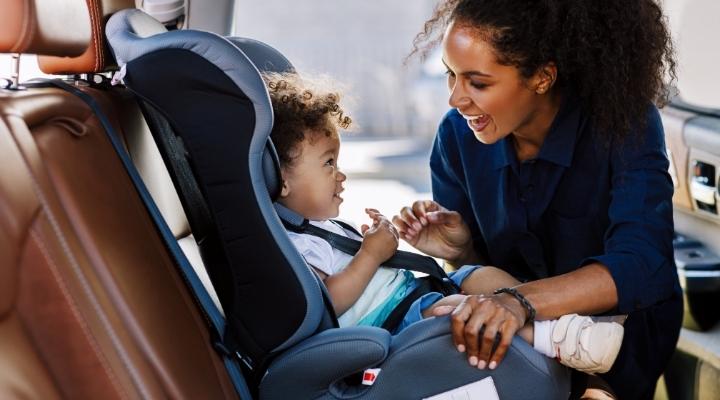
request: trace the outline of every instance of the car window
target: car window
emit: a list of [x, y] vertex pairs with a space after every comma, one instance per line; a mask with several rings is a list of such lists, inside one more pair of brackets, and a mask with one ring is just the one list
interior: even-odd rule
[[237, 0], [234, 35], [257, 39], [276, 47], [302, 72], [314, 74], [327, 74], [345, 84], [347, 108], [356, 128], [354, 132], [344, 136], [339, 165], [349, 175], [340, 217], [359, 223], [367, 222], [364, 207], [374, 207], [389, 215], [398, 212], [401, 207], [421, 198], [430, 198], [428, 156], [436, 128], [443, 114], [449, 109], [447, 89], [439, 52], [432, 52], [424, 63], [417, 56], [406, 65], [402, 62], [412, 49], [412, 40], [432, 13], [435, 1], [415, 0], [410, 8], [406, 0], [391, 0], [380, 2], [288, 2], [284, 0]]
[[[42, 73], [38, 66], [36, 55], [21, 55], [20, 64], [20, 82], [34, 78], [41, 77], [48, 77], [48, 75]], [[0, 78], [10, 79], [13, 72], [13, 59], [11, 54], [0, 54]]]

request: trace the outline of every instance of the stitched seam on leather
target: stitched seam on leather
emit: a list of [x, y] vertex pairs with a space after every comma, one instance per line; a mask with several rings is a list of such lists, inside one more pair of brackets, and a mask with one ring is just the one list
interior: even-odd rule
[[35, 179], [35, 175], [31, 175], [38, 196], [48, 219], [61, 245], [62, 250], [66, 255], [74, 273], [86, 295], [108, 334], [124, 366], [130, 374], [134, 383], [144, 398], [150, 398], [144, 387], [140, 382], [140, 379], [136, 370], [131, 364], [126, 353], [122, 348], [116, 333], [110, 324], [105, 313], [101, 309], [100, 305], [85, 276], [82, 272], [76, 259], [73, 252], [70, 249], [66, 239], [60, 228], [58, 223], [51, 211], [44, 196], [39, 189], [39, 185]]
[[99, 10], [99, 6], [93, 6], [92, 1], [88, 0], [87, 3], [90, 13], [89, 13], [91, 21], [92, 37], [91, 41], [94, 49], [94, 65], [93, 72], [99, 71], [101, 63], [101, 59], [102, 55], [100, 51], [99, 44], [101, 41], [101, 32]]
[[32, 6], [32, 2], [26, 2], [26, 8], [25, 6], [22, 18], [22, 24], [20, 33], [14, 46], [11, 51], [14, 52], [18, 52], [24, 49], [25, 44], [30, 36], [27, 28], [29, 23], [30, 17], [30, 9]]
[[[124, 366], [130, 374], [133, 382], [143, 398], [151, 398], [144, 385], [142, 385], [141, 380], [136, 369], [132, 367], [127, 355], [120, 344], [116, 333], [110, 324], [106, 315], [102, 311], [98, 301], [90, 286], [81, 270], [73, 252], [71, 251], [66, 239], [42, 191], [35, 175], [25, 153], [21, 152], [33, 184], [33, 188], [53, 230], [56, 235], [67, 258], [82, 288], [89, 300], [100, 320], [119, 356]], [[22, 148], [15, 137], [17, 147]]]
[[93, 351], [102, 365], [104, 371], [119, 394], [123, 398], [128, 398], [127, 394], [117, 380], [117, 378], [109, 364], [105, 355], [98, 345], [94, 336], [90, 331], [85, 320], [81, 315], [78, 309], [75, 299], [69, 292], [65, 282], [58, 270], [57, 264], [44, 243], [38, 232], [34, 228], [30, 231], [30, 235], [38, 246], [44, 258], [47, 260], [49, 268], [59, 287], [63, 296], [67, 302], [71, 311]]

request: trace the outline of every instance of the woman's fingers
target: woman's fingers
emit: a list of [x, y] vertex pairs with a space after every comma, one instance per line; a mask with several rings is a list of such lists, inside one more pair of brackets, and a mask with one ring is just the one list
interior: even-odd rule
[[429, 212], [426, 215], [427, 220], [431, 223], [436, 224], [442, 224], [457, 225], [462, 222], [462, 218], [459, 213], [452, 211], [442, 210], [437, 211]]
[[467, 354], [469, 363], [474, 366], [478, 365], [479, 358], [481, 347], [481, 331], [487, 320], [488, 316], [486, 311], [487, 307], [484, 303], [483, 299], [470, 302], [474, 304], [472, 314], [466, 323], [463, 331], [465, 344], [467, 348]]
[[435, 317], [443, 316], [449, 314], [455, 310], [456, 306], [448, 305], [443, 305], [441, 306], [433, 307], [432, 312], [431, 310], [431, 315]]
[[433, 211], [436, 207], [436, 202], [429, 200], [420, 200], [414, 202], [412, 206], [412, 211], [416, 217], [419, 223], [423, 226], [427, 225], [428, 222], [425, 214], [429, 211]]
[[[520, 327], [518, 321], [500, 304], [495, 303], [491, 297], [475, 296], [469, 296], [452, 312], [451, 321], [453, 340], [459, 351], [467, 351], [468, 363], [481, 369], [487, 368], [495, 369], [504, 358], [515, 334]], [[444, 306], [436, 308], [439, 316], [443, 310]]]
[[472, 298], [469, 296], [466, 300], [459, 304], [452, 313], [451, 318], [451, 328], [453, 341], [459, 352], [465, 352], [467, 348], [465, 340], [465, 326], [467, 322], [472, 314], [473, 307], [468, 299]]
[[488, 366], [499, 329], [500, 325], [504, 320], [496, 314], [495, 316], [488, 320], [486, 322], [483, 329], [483, 333], [480, 339], [480, 347], [478, 357], [478, 363], [477, 365], [479, 369], [483, 369]]
[[490, 360], [488, 367], [492, 370], [494, 370], [504, 358], [516, 332], [519, 328], [514, 320], [511, 319], [504, 322], [500, 330], [501, 337], [498, 345]]
[[399, 217], [404, 222], [407, 227], [405, 233], [411, 237], [417, 235], [422, 228], [423, 227], [411, 208], [406, 206], [401, 209]]
[[395, 215], [394, 217], [393, 215], [392, 221], [395, 226], [399, 232], [401, 237], [404, 237], [410, 228], [406, 222], [402, 220], [399, 216]]

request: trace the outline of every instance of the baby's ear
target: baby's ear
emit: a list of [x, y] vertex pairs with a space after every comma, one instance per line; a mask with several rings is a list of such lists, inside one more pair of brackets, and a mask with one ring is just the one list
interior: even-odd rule
[[287, 181], [284, 178], [282, 181], [282, 186], [280, 196], [282, 198], [286, 198], [290, 193], [290, 188]]

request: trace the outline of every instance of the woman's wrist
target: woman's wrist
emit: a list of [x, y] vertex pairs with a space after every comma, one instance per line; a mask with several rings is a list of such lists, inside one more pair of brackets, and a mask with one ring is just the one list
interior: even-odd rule
[[524, 295], [519, 292], [516, 288], [511, 288], [507, 287], [505, 288], [499, 288], [494, 291], [494, 295], [504, 295], [508, 296], [516, 301], [522, 309], [525, 317], [524, 323], [531, 322], [535, 320], [537, 314], [536, 310], [533, 306]]
[[456, 269], [465, 265], [477, 264], [479, 262], [479, 258], [476, 253], [471, 241], [461, 252], [458, 256], [453, 259], [446, 260], [448, 264], [449, 264]]

